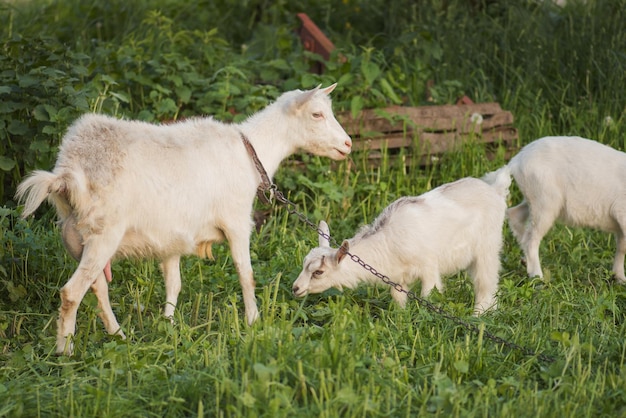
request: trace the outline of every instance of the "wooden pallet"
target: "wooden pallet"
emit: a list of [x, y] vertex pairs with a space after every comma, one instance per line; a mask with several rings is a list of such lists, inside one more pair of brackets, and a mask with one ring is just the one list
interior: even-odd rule
[[[354, 118], [349, 111], [338, 114], [337, 118], [352, 138], [355, 150], [369, 150], [368, 158], [372, 165], [379, 165], [385, 149], [391, 156], [399, 154], [401, 149], [405, 149], [404, 155], [418, 161], [420, 165], [427, 164], [435, 157], [452, 150], [464, 141], [472, 140], [487, 143], [492, 148], [502, 145], [511, 153], [517, 144], [518, 134], [513, 125], [514, 120], [511, 112], [502, 110], [498, 103], [485, 103], [475, 104], [468, 97], [464, 96], [458, 100], [456, 105], [448, 105], [413, 107], [394, 106], [381, 109], [366, 109]], [[305, 49], [318, 54], [328, 61], [334, 48], [333, 44], [305, 13], [298, 13], [298, 17], [302, 23], [299, 33]], [[316, 63], [311, 72], [322, 73], [324, 69], [322, 63]], [[482, 122], [478, 123], [472, 119], [472, 115], [479, 115]]]
[[517, 145], [518, 134], [513, 125], [514, 119], [511, 112], [502, 110], [498, 103], [467, 104], [411, 107], [395, 106], [380, 109], [366, 109], [354, 118], [349, 111], [340, 113], [336, 117], [352, 138], [354, 150], [369, 150], [368, 158], [372, 165], [378, 165], [385, 149], [390, 156], [398, 154], [401, 148], [405, 150], [405, 155], [422, 164], [428, 164], [434, 157], [453, 150], [465, 141], [473, 141], [487, 143], [489, 148], [494, 149], [501, 144], [511, 152]]

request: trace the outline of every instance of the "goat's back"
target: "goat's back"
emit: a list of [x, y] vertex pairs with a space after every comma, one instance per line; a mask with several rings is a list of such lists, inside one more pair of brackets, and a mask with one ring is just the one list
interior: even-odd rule
[[568, 224], [595, 227], [606, 230], [613, 230], [615, 226], [612, 220], [616, 205], [626, 209], [626, 154], [610, 147], [588, 139], [577, 137], [545, 137], [529, 143], [508, 163], [511, 173], [530, 206], [539, 212], [546, 211], [557, 213], [560, 220]]
[[159, 125], [138, 121], [119, 120], [108, 116], [93, 114], [83, 116], [72, 125], [64, 137], [60, 149], [55, 171], [66, 169], [81, 169], [88, 180], [96, 187], [104, 187], [124, 175], [134, 175], [146, 171], [158, 177], [180, 176], [179, 171], [185, 171], [186, 166], [195, 169], [201, 166], [211, 165], [211, 160], [220, 161], [233, 155], [232, 148], [239, 139], [236, 129], [209, 118], [198, 118], [167, 125]]
[[[237, 132], [234, 128], [208, 118], [193, 119], [169, 125], [158, 125], [137, 121], [118, 120], [107, 116], [91, 114], [84, 116], [71, 126], [62, 141], [55, 170], [56, 175], [66, 172], [79, 173], [84, 177], [86, 191], [93, 193], [111, 192], [110, 197], [117, 197], [121, 193], [141, 192], [142, 199], [157, 198], [177, 198], [181, 203], [206, 189], [216, 190], [216, 182], [221, 184], [251, 176], [238, 176], [239, 172], [250, 168], [250, 161], [240, 158], [243, 147]], [[225, 176], [225, 168], [231, 172]]]
[[472, 233], [493, 224], [492, 219], [496, 224], [499, 218], [503, 218], [506, 207], [505, 198], [493, 187], [481, 180], [474, 178], [465, 178], [449, 183], [438, 187], [416, 198], [418, 204], [407, 207], [408, 213], [414, 220], [418, 220], [422, 224], [421, 229], [434, 235], [449, 234], [450, 237], [467, 233], [476, 238], [478, 234]]
[[[505, 198], [495, 189], [483, 181], [475, 178], [465, 178], [443, 185], [417, 197], [404, 197], [397, 200], [387, 207], [372, 224], [369, 231], [364, 229], [354, 238], [377, 234], [379, 243], [383, 238], [399, 262], [424, 265], [436, 265], [441, 274], [447, 274], [465, 267], [482, 254], [498, 254], [502, 240], [502, 229], [506, 207]], [[416, 262], [423, 259], [422, 263]]]

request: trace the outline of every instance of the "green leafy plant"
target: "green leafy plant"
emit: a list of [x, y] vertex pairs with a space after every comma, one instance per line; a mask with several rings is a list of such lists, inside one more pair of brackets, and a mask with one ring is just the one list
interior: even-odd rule
[[69, 51], [51, 37], [23, 37], [16, 34], [12, 39], [3, 42], [0, 47], [4, 53], [0, 56], [0, 137], [0, 195], [7, 199], [8, 192], [14, 191], [13, 186], [20, 178], [23, 172], [42, 167], [50, 167], [56, 154], [56, 146], [59, 137], [68, 123], [81, 113], [89, 110], [89, 100], [96, 93], [84, 84], [89, 60], [86, 55]]

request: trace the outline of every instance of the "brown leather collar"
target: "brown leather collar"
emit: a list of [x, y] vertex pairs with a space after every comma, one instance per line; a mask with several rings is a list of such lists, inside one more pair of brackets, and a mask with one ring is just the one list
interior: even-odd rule
[[257, 196], [263, 203], [268, 204], [270, 203], [273, 196], [273, 188], [274, 186], [266, 171], [258, 157], [258, 156], [252, 144], [243, 132], [240, 132], [240, 136], [248, 153], [252, 159], [261, 178], [261, 182], [257, 188]]

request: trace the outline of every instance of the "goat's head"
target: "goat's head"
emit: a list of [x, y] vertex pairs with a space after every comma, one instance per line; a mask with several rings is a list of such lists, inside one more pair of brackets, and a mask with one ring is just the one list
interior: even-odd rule
[[288, 97], [286, 110], [298, 119], [298, 127], [300, 131], [296, 134], [300, 137], [300, 148], [307, 152], [337, 160], [345, 159], [351, 151], [352, 140], [335, 118], [332, 108], [332, 104], [329, 95], [336, 88], [336, 83], [321, 90], [320, 86], [308, 91], [297, 91]]
[[292, 288], [293, 296], [300, 297], [310, 294], [320, 293], [332, 287], [341, 289], [346, 285], [340, 281], [341, 275], [340, 270], [342, 261], [348, 253], [349, 248], [347, 240], [343, 242], [342, 246], [338, 249], [331, 248], [326, 237], [329, 237], [329, 230], [328, 226], [324, 221], [320, 221], [319, 229], [327, 236], [325, 237], [320, 234], [319, 239], [319, 247], [312, 249], [304, 260], [303, 269], [294, 283]]

